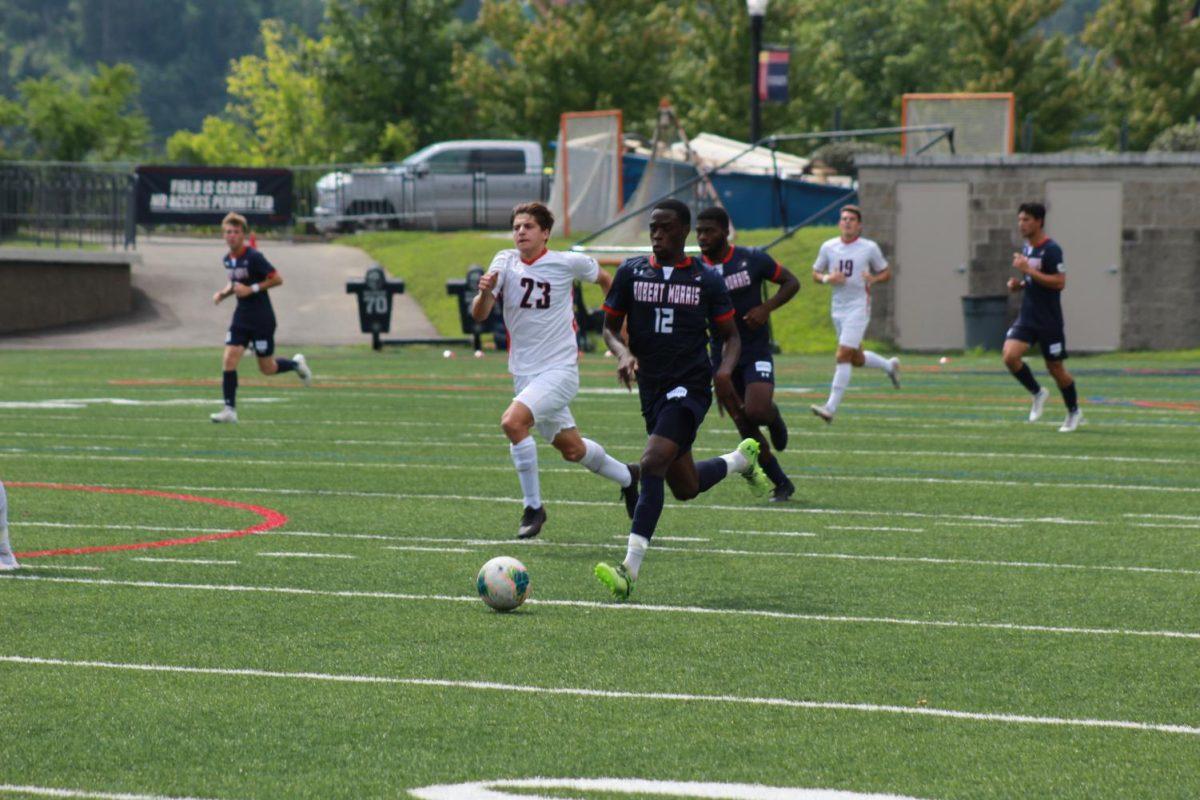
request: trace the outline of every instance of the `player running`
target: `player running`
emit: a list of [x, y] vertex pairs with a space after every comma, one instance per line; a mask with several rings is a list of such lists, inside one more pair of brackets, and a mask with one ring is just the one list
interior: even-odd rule
[[306, 387], [311, 384], [312, 374], [303, 354], [296, 354], [292, 359], [274, 358], [276, 319], [267, 291], [282, 284], [282, 277], [259, 251], [246, 244], [247, 221], [241, 214], [229, 213], [222, 222], [223, 237], [229, 251], [222, 260], [228, 275], [228, 284], [212, 296], [215, 305], [232, 295], [237, 296], [237, 305], [227, 334], [223, 358], [223, 386], [224, 408], [209, 417], [215, 423], [237, 423], [236, 398], [238, 382], [237, 367], [248, 346], [254, 351], [262, 374], [271, 375], [295, 371]]
[[[773, 399], [775, 377], [767, 324], [769, 315], [794, 297], [800, 287], [799, 280], [766, 253], [755, 248], [736, 247], [729, 244], [730, 219], [724, 208], [712, 207], [700, 212], [697, 219], [696, 233], [704, 264], [722, 276], [734, 307], [736, 323], [741, 341], [741, 354], [732, 376], [736, 400], [734, 406], [724, 406], [741, 436], [755, 439], [760, 445], [759, 464], [775, 486], [771, 502], [787, 501], [796, 490], [768, 446], [759, 426], [766, 426], [775, 450], [785, 450], [788, 440], [788, 429]], [[712, 345], [713, 370], [718, 369], [723, 344], [720, 338], [713, 338]], [[763, 301], [763, 281], [769, 281], [781, 287], [769, 300]]]
[[[758, 463], [759, 445], [754, 439], [746, 438], [732, 453], [695, 463], [690, 449], [711, 402], [713, 388], [726, 407], [738, 405], [731, 377], [742, 348], [729, 295], [720, 277], [683, 253], [690, 230], [690, 210], [683, 202], [668, 198], [653, 208], [649, 226], [653, 255], [627, 259], [617, 271], [604, 306], [607, 315], [604, 334], [605, 342], [618, 359], [618, 378], [629, 388], [637, 381], [648, 440], [640, 461], [641, 496], [636, 504], [624, 562], [615, 566], [602, 562], [593, 571], [618, 600], [628, 598], [664, 506], [664, 481], [678, 500], [688, 500], [709, 489], [732, 472], [743, 474], [755, 494], [766, 495], [771, 485]], [[707, 350], [710, 323], [724, 342], [721, 364], [713, 374]], [[627, 322], [628, 347], [621, 336], [622, 324]]]
[[0, 571], [9, 571], [18, 569], [19, 565], [12, 551], [7, 524], [7, 499], [4, 485], [0, 481]]
[[510, 443], [510, 453], [524, 497], [524, 508], [517, 535], [521, 540], [537, 536], [548, 518], [541, 498], [536, 444], [530, 433], [534, 427], [569, 461], [582, 463], [587, 469], [619, 484], [630, 517], [637, 502], [637, 467], [621, 463], [607, 455], [602, 445], [581, 436], [568, 405], [579, 389], [578, 354], [574, 323], [572, 293], [576, 279], [596, 283], [607, 293], [613, 280], [591, 257], [546, 249], [554, 222], [552, 212], [540, 201], [515, 206], [510, 219], [515, 249], [500, 250], [481, 279], [470, 312], [479, 323], [487, 319], [499, 297], [509, 341], [508, 367], [513, 379], [516, 395], [502, 416], [501, 426]]
[[1065, 287], [1066, 277], [1062, 248], [1044, 233], [1045, 207], [1039, 203], [1024, 203], [1018, 208], [1018, 230], [1026, 242], [1021, 253], [1014, 253], [1012, 264], [1024, 277], [1008, 279], [1007, 286], [1010, 292], [1024, 291], [1017, 320], [1007, 332], [1003, 350], [1003, 361], [1011, 373], [1033, 396], [1029, 418], [1030, 423], [1040, 420], [1049, 391], [1039, 385], [1023, 358], [1031, 345], [1039, 343], [1046, 367], [1058, 386], [1067, 410], [1067, 417], [1058, 432], [1073, 432], [1083, 420], [1074, 380], [1063, 363], [1068, 356], [1065, 344], [1064, 320], [1061, 305], [1061, 294]]
[[899, 386], [899, 358], [886, 359], [862, 348], [862, 342], [870, 316], [870, 286], [890, 280], [891, 271], [877, 243], [862, 236], [862, 212], [857, 205], [842, 206], [839, 221], [840, 235], [823, 243], [812, 268], [813, 282], [834, 285], [831, 300], [831, 315], [838, 338], [835, 370], [829, 397], [825, 404], [811, 406], [812, 413], [831, 424], [850, 381], [852, 368], [865, 366], [884, 370], [897, 390]]

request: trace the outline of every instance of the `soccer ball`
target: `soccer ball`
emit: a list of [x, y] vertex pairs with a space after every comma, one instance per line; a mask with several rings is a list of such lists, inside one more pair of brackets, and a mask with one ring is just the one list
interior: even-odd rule
[[492, 608], [504, 612], [510, 611], [521, 605], [527, 598], [530, 592], [530, 579], [528, 571], [522, 563], [514, 558], [500, 555], [484, 564], [477, 575], [476, 586], [481, 599]]

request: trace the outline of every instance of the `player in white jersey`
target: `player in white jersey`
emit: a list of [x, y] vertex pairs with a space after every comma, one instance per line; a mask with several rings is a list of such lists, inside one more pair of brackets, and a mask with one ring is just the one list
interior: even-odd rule
[[11, 548], [7, 526], [7, 501], [4, 485], [0, 481], [0, 571], [17, 570], [19, 566]]
[[515, 248], [498, 252], [480, 282], [471, 310], [474, 319], [481, 322], [489, 316], [496, 300], [500, 298], [509, 344], [509, 367], [516, 395], [501, 418], [501, 427], [510, 442], [510, 452], [524, 496], [524, 508], [517, 538], [536, 537], [546, 520], [546, 512], [541, 500], [536, 446], [530, 431], [535, 428], [569, 461], [581, 463], [590, 470], [619, 484], [630, 517], [637, 502], [638, 466], [622, 464], [608, 455], [600, 444], [581, 436], [568, 406], [579, 388], [578, 356], [573, 307], [573, 289], [575, 280], [597, 283], [607, 295], [613, 279], [594, 259], [580, 254], [546, 249], [555, 218], [543, 203], [533, 202], [516, 206], [510, 219]]
[[832, 285], [831, 315], [838, 337], [835, 370], [829, 398], [825, 404], [810, 406], [813, 413], [830, 424], [850, 382], [852, 368], [865, 366], [881, 369], [887, 374], [895, 388], [899, 388], [899, 358], [886, 359], [871, 351], [862, 350], [862, 342], [870, 316], [870, 286], [891, 280], [890, 268], [877, 243], [861, 236], [862, 226], [861, 208], [848, 204], [841, 209], [839, 224], [840, 235], [823, 243], [812, 269], [814, 282]]

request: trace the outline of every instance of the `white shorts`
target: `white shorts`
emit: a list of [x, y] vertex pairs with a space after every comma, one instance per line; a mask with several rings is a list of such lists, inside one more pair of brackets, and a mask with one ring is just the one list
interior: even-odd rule
[[576, 423], [568, 406], [578, 392], [579, 384], [578, 368], [563, 366], [532, 375], [513, 376], [515, 399], [530, 409], [534, 417], [535, 429], [548, 441], [552, 441], [561, 430], [575, 427]]
[[839, 346], [857, 349], [861, 346], [869, 320], [869, 309], [846, 312], [832, 315], [832, 319], [837, 333]]

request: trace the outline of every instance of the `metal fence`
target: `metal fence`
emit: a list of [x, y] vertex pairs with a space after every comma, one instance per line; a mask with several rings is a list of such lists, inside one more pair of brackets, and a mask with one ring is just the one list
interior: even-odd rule
[[57, 247], [99, 245], [114, 248], [128, 248], [136, 245], [136, 226], [133, 220], [133, 174], [131, 165], [48, 162], [0, 162], [0, 242], [7, 244], [49, 244]]

